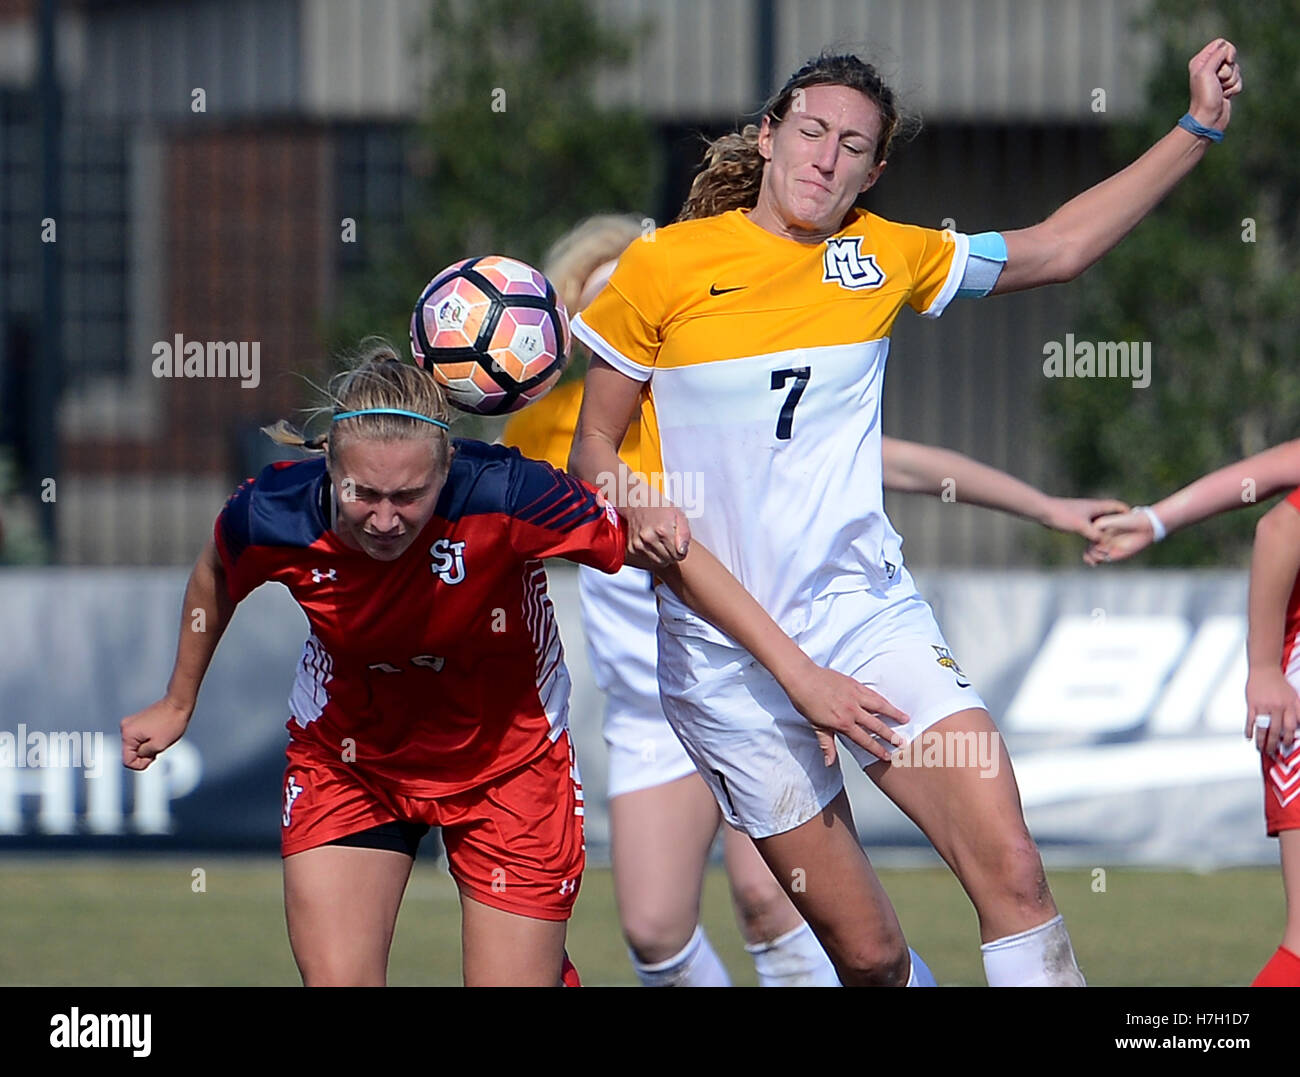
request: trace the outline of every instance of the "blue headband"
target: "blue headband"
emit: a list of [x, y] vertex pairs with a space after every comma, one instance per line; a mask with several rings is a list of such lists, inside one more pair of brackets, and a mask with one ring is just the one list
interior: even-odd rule
[[393, 408], [373, 408], [339, 413], [332, 416], [332, 422], [368, 414], [391, 414], [404, 416], [433, 424], [445, 430], [450, 430], [449, 424], [441, 420], [405, 410]]

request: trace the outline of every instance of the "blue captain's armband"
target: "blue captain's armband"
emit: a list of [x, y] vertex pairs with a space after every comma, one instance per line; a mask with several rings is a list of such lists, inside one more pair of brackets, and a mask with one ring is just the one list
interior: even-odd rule
[[969, 236], [968, 261], [956, 296], [969, 298], [986, 296], [994, 287], [1007, 260], [1007, 248], [1003, 235], [998, 232], [987, 232]]

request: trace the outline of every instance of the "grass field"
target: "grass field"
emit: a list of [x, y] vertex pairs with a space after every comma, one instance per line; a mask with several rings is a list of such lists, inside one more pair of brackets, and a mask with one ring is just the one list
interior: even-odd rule
[[[285, 986], [299, 983], [284, 928], [280, 863], [276, 857], [50, 858], [28, 856], [0, 859], [0, 985], [248, 985]], [[1092, 985], [1246, 985], [1279, 943], [1284, 912], [1278, 870], [1246, 869], [1204, 874], [1126, 870], [1107, 871], [1105, 892], [1096, 892], [1090, 871], [1053, 871], [1050, 878], [1058, 903], [1066, 916], [1081, 966]], [[939, 868], [881, 871], [911, 944], [925, 957], [942, 985], [983, 984], [974, 914], [951, 875]], [[453, 985], [459, 983], [459, 913], [456, 891], [439, 860], [418, 862], [400, 915], [389, 965], [393, 985]], [[634, 985], [621, 941], [607, 869], [588, 871], [569, 934], [569, 950], [587, 985]], [[754, 969], [734, 927], [724, 874], [715, 868], [707, 879], [702, 920], [737, 985], [754, 985]], [[192, 891], [195, 868], [204, 870], [205, 893]]]

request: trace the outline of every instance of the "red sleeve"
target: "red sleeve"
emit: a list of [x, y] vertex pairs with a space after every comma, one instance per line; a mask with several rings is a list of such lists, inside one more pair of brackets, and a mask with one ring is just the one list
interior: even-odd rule
[[1298, 510], [1300, 510], [1300, 487], [1297, 487], [1285, 500]]
[[513, 548], [524, 558], [561, 557], [611, 573], [622, 568], [626, 542], [626, 525], [612, 504], [591, 485], [545, 463], [521, 457], [517, 460], [518, 471], [511, 489], [511, 539]]

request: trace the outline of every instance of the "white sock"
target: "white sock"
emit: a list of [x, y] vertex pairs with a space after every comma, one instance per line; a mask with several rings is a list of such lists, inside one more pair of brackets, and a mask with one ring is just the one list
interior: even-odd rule
[[937, 983], [930, 969], [916, 952], [909, 948], [909, 953], [911, 960], [911, 968], [907, 987], [938, 987]]
[[732, 984], [725, 968], [708, 941], [701, 927], [697, 925], [694, 933], [680, 952], [667, 960], [653, 964], [643, 964], [630, 952], [633, 967], [642, 985], [648, 987], [727, 987]]
[[1062, 916], [1058, 916], [1035, 928], [981, 945], [987, 983], [992, 987], [1017, 986], [1087, 986], [1079, 969]]
[[769, 942], [747, 945], [746, 950], [753, 956], [760, 987], [839, 987], [840, 983], [833, 965], [806, 922]]

